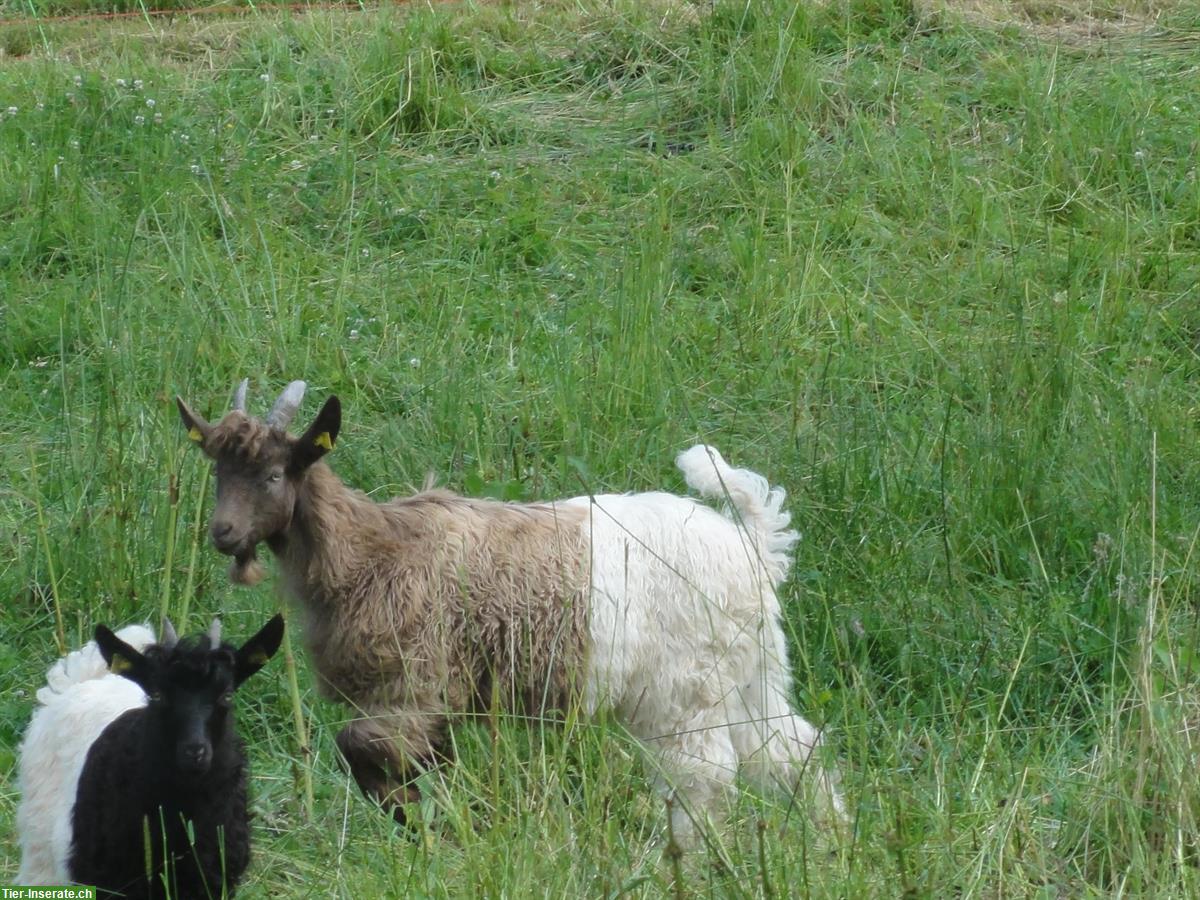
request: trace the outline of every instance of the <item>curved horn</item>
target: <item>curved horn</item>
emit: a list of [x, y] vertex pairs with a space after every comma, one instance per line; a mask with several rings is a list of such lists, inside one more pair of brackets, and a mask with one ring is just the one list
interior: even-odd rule
[[209, 630], [208, 635], [211, 645], [211, 649], [216, 649], [220, 646], [221, 638], [221, 623], [219, 618], [214, 618]]
[[286, 429], [297, 411], [303, 398], [306, 387], [306, 382], [299, 380], [290, 383], [281, 394], [266, 418], [267, 425], [281, 429]]
[[169, 618], [164, 618], [159, 644], [164, 648], [169, 649], [178, 643], [178, 637], [175, 629]]
[[232, 410], [237, 411], [246, 412], [246, 399], [249, 379], [247, 378], [241, 381], [235, 391], [232, 404]]

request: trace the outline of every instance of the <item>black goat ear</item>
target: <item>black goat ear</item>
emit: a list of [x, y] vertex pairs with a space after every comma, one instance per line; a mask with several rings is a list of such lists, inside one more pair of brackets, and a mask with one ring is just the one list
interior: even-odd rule
[[110, 629], [103, 625], [98, 625], [95, 630], [94, 637], [102, 655], [111, 672], [127, 678], [146, 689], [148, 683], [149, 664], [142, 654], [116, 636]]
[[235, 653], [235, 682], [238, 686], [264, 666], [280, 647], [284, 632], [284, 619], [282, 614], [277, 614], [257, 633], [243, 644]]
[[183, 425], [190, 439], [202, 447], [206, 438], [211, 430], [211, 425], [192, 410], [182, 398], [177, 396], [176, 401]]
[[336, 395], [331, 395], [326, 401], [313, 423], [296, 441], [292, 451], [291, 470], [297, 474], [304, 471], [334, 447], [340, 429], [341, 419], [341, 410], [340, 401]]

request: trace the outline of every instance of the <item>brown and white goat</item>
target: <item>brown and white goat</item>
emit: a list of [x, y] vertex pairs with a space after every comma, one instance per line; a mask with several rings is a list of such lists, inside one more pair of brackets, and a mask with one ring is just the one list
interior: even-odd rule
[[336, 443], [341, 423], [341, 403], [331, 395], [310, 427], [297, 438], [285, 431], [303, 394], [303, 382], [291, 383], [264, 422], [246, 414], [244, 382], [230, 414], [211, 425], [178, 400], [187, 434], [216, 462], [217, 502], [209, 531], [218, 550], [233, 557], [232, 578], [249, 583], [261, 576], [255, 548], [264, 541], [277, 558], [288, 590], [301, 607], [304, 636], [324, 694], [349, 704], [360, 715], [337, 736], [339, 748], [360, 788], [403, 820], [403, 804], [416, 799], [414, 776], [447, 756], [446, 727], [454, 716], [500, 707], [536, 717], [579, 701], [586, 712], [612, 709], [629, 731], [659, 753], [662, 789], [677, 795], [675, 830], [684, 834], [740, 770], [761, 782], [814, 786], [814, 814], [840, 811], [835, 770], [824, 768], [814, 754], [819, 733], [789, 707], [790, 678], [775, 589], [786, 573], [796, 536], [782, 507], [784, 494], [751, 471], [730, 468], [713, 448], [695, 446], [677, 459], [689, 484], [706, 496], [725, 498], [733, 508], [726, 515], [688, 498], [663, 493], [587, 496], [550, 503], [500, 503], [431, 490], [379, 504], [343, 484], [321, 459]]

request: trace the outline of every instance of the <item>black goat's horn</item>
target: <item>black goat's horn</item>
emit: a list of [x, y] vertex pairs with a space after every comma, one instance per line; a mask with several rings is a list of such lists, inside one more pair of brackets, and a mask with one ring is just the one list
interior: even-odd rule
[[178, 640], [177, 632], [169, 619], [164, 617], [162, 631], [159, 643], [164, 648], [170, 648], [177, 644]]

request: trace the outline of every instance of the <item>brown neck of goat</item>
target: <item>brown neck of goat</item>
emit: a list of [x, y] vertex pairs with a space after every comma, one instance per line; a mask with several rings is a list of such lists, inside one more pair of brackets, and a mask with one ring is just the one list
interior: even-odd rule
[[271, 549], [280, 560], [289, 579], [305, 601], [322, 599], [339, 590], [342, 577], [355, 571], [367, 550], [387, 533], [388, 525], [382, 510], [362, 492], [346, 486], [324, 462], [317, 462], [309, 468], [298, 485], [292, 520], [285, 531], [268, 542]]

